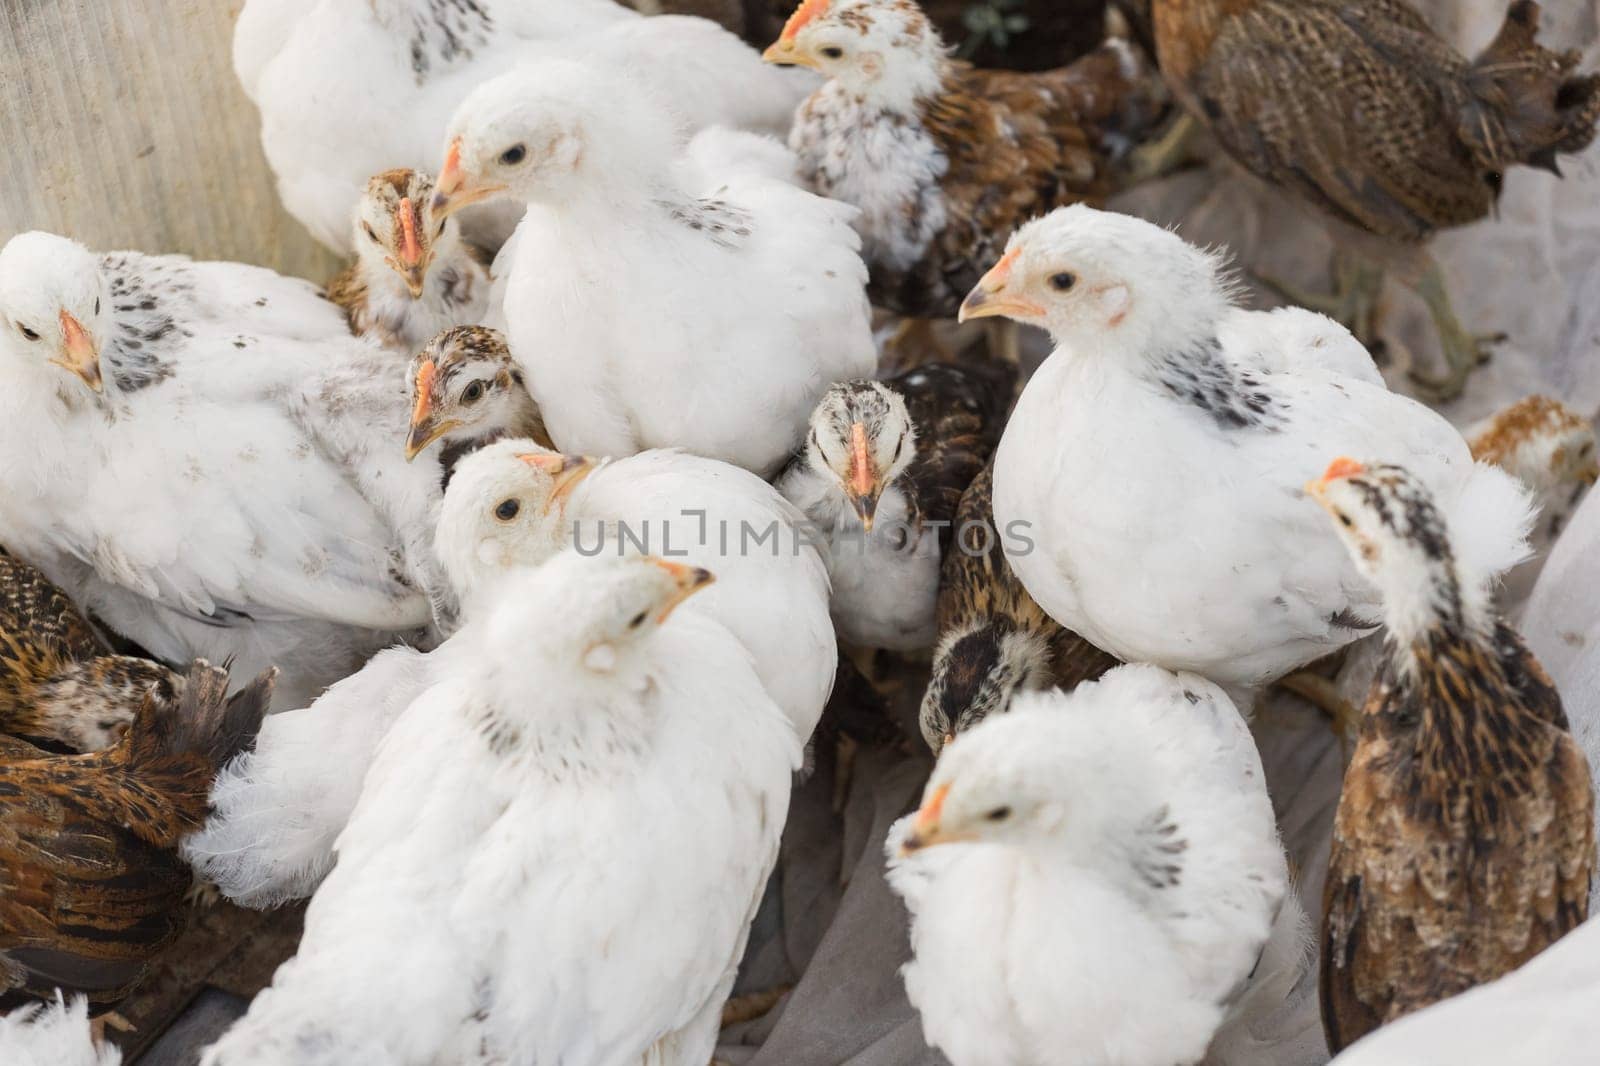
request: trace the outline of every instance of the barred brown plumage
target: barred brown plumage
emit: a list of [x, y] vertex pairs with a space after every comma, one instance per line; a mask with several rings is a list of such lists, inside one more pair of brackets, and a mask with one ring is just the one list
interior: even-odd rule
[[1440, 228], [1462, 225], [1486, 217], [1499, 198], [1505, 170], [1521, 163], [1559, 172], [1556, 156], [1582, 150], [1592, 141], [1600, 114], [1600, 75], [1574, 75], [1578, 52], [1554, 53], [1536, 44], [1540, 7], [1531, 0], [1513, 2], [1497, 38], [1473, 61], [1442, 40], [1405, 0], [1154, 0], [1153, 13], [1160, 68], [1179, 99], [1235, 159], [1263, 180], [1289, 191], [1344, 227], [1334, 238], [1392, 268], [1427, 301], [1445, 350], [1449, 370], [1442, 378], [1418, 380], [1445, 397], [1457, 395], [1480, 356], [1481, 341], [1467, 334], [1455, 317], [1437, 267], [1417, 246]]
[[94, 751], [107, 747], [122, 734], [147, 695], [154, 692], [171, 699], [182, 686], [182, 678], [159, 663], [132, 656], [113, 654], [70, 600], [35, 567], [0, 550], [0, 733], [72, 752]]
[[54, 995], [57, 988], [86, 995], [95, 1007], [108, 1007], [138, 984], [154, 957], [178, 935], [183, 923], [183, 898], [191, 883], [190, 869], [175, 850], [182, 837], [199, 828], [206, 815], [212, 781], [220, 766], [251, 745], [268, 704], [275, 671], [263, 674], [231, 699], [226, 697], [228, 673], [197, 659], [188, 672], [181, 696], [147, 695], [127, 734], [113, 748], [93, 754], [53, 756], [12, 741], [0, 749], [0, 1008]]
[[993, 467], [992, 459], [968, 486], [954, 515], [954, 532], [962, 541], [955, 550], [946, 552], [941, 571], [937, 611], [939, 641], [919, 718], [923, 737], [935, 754], [953, 737], [976, 725], [991, 713], [1004, 712], [1015, 692], [1059, 687], [1068, 691], [1118, 665], [1120, 661], [1051, 619], [1029, 595], [1006, 562], [1003, 538], [1014, 534], [996, 528], [992, 505]]
[[1459, 573], [1444, 521], [1423, 485], [1401, 468], [1343, 462], [1309, 488], [1335, 519], [1352, 555], [1383, 590], [1389, 641], [1387, 660], [1367, 700], [1358, 741], [1337, 811], [1324, 902], [1321, 985], [1324, 1027], [1334, 1052], [1396, 1018], [1509, 973], [1586, 919], [1595, 854], [1593, 803], [1588, 767], [1550, 679], [1513, 629], [1494, 617], [1481, 574]]

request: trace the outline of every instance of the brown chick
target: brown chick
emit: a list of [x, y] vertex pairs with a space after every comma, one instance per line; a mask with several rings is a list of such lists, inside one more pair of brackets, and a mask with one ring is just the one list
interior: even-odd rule
[[952, 521], [964, 490], [992, 455], [1003, 430], [1016, 378], [1014, 367], [1000, 361], [976, 360], [965, 363], [929, 363], [888, 379], [839, 382], [825, 391], [810, 417], [806, 441], [774, 483], [780, 493], [798, 508], [831, 543], [828, 558], [832, 590], [831, 611], [840, 640], [852, 647], [925, 654], [937, 637], [934, 617], [941, 555], [951, 547]]
[[56, 993], [84, 994], [95, 1008], [109, 1007], [138, 984], [154, 958], [181, 931], [192, 873], [176, 849], [183, 837], [201, 826], [207, 814], [210, 790], [218, 768], [252, 744], [269, 702], [275, 670], [264, 674], [231, 699], [226, 696], [228, 673], [198, 660], [190, 667], [182, 695], [173, 700], [149, 694], [124, 738], [105, 752], [55, 757], [11, 743], [0, 749], [0, 1010]]
[[483, 326], [460, 326], [443, 331], [414, 356], [408, 376], [412, 413], [405, 449], [408, 462], [439, 441], [442, 482], [446, 487], [458, 460], [479, 448], [508, 437], [531, 438], [543, 447], [554, 449], [537, 404], [527, 390], [524, 373], [512, 357], [502, 333]]
[[171, 700], [181, 689], [183, 679], [158, 662], [111, 653], [66, 595], [32, 566], [11, 555], [0, 553], [0, 732], [57, 750], [78, 752], [102, 750], [121, 736], [150, 692]]
[[993, 461], [967, 487], [954, 518], [956, 545], [944, 554], [937, 603], [938, 643], [919, 718], [923, 738], [936, 756], [948, 742], [992, 714], [1006, 711], [1015, 692], [1061, 687], [1069, 691], [1081, 682], [1095, 679], [1120, 662], [1047, 616], [1016, 578], [1005, 557], [1004, 544], [1026, 536], [1026, 530], [996, 530], [992, 510]]
[[355, 210], [353, 241], [355, 256], [350, 265], [327, 285], [327, 298], [344, 309], [353, 333], [364, 335], [409, 356], [445, 328], [481, 323], [489, 309], [491, 284], [488, 254], [461, 236], [457, 219], [435, 217], [432, 206], [434, 180], [423, 172], [401, 168], [374, 175]]
[[[1539, 4], [1516, 0], [1496, 38], [1477, 59], [1469, 61], [1440, 39], [1404, 0], [1154, 0], [1152, 12], [1160, 67], [1178, 98], [1234, 158], [1258, 176], [1312, 204], [1333, 220], [1336, 242], [1398, 274], [1428, 305], [1448, 363], [1443, 375], [1417, 380], [1440, 399], [1457, 395], [1483, 355], [1482, 341], [1469, 334], [1454, 314], [1440, 270], [1421, 245], [1438, 229], [1477, 221], [1494, 209], [1506, 169], [1521, 163], [1557, 171], [1557, 155], [1579, 151], [1591, 142], [1600, 113], [1600, 76], [1574, 76], [1578, 53], [1554, 53], [1536, 44]], [[1371, 307], [1382, 271], [1366, 267], [1347, 274], [1350, 285], [1328, 308], [1351, 325], [1359, 307]]]
[[1540, 495], [1572, 485], [1593, 485], [1600, 476], [1600, 463], [1596, 456], [1596, 437], [1592, 421], [1548, 396], [1530, 395], [1496, 412], [1471, 434], [1469, 443], [1474, 459], [1501, 467]]
[[1125, 42], [1114, 39], [1066, 68], [1032, 74], [977, 69], [950, 58], [936, 29], [913, 0], [805, 0], [763, 58], [814, 68], [830, 80], [801, 105], [789, 138], [804, 180], [814, 191], [861, 208], [857, 223], [870, 272], [869, 295], [876, 305], [912, 318], [951, 318], [1019, 224], [1067, 203], [1101, 201], [1114, 187], [1114, 164], [1161, 115], [1167, 94], [1147, 62]]
[[1460, 572], [1444, 519], [1424, 486], [1404, 469], [1338, 460], [1306, 490], [1329, 512], [1359, 569], [1380, 588], [1388, 633], [1387, 656], [1367, 701], [1336, 816], [1324, 901], [1321, 986], [1324, 1028], [1334, 1053], [1387, 1022], [1513, 971], [1585, 919], [1595, 855], [1594, 816], [1589, 769], [1550, 680], [1516, 633], [1493, 613], [1486, 575]]

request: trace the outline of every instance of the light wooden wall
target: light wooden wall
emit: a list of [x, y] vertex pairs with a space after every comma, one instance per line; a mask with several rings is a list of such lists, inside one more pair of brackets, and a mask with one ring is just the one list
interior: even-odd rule
[[279, 205], [273, 178], [259, 147], [257, 114], [234, 77], [231, 62], [232, 25], [242, 0], [0, 0], [0, 242], [25, 229], [45, 229], [69, 235], [100, 251], [124, 248], [251, 262], [321, 282], [339, 265]]

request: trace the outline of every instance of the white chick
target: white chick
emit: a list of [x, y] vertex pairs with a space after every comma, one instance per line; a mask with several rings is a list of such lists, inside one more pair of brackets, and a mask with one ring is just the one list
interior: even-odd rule
[[[557, 446], [572, 453], [623, 457], [648, 448], [678, 447], [770, 477], [800, 443], [812, 408], [830, 383], [870, 376], [877, 363], [852, 208], [814, 196], [771, 176], [770, 150], [740, 158], [723, 141], [716, 152], [683, 152], [673, 132], [672, 117], [619, 72], [570, 61], [514, 73], [485, 84], [464, 101], [450, 125], [450, 141], [438, 181], [436, 211], [449, 212], [503, 193], [528, 205], [511, 256], [497, 259], [496, 274], [506, 273], [504, 308], [513, 355], [523, 364]], [[732, 158], [738, 165], [711, 170], [703, 161]]]
[[589, 559], [570, 553], [506, 582], [505, 598], [453, 638], [437, 684], [408, 708], [383, 744], [350, 824], [339, 840], [339, 862], [311, 903], [300, 948], [236, 1026], [203, 1056], [204, 1066], [394, 1064], [477, 1061], [704, 1066], [714, 1049], [722, 1008], [777, 848], [800, 748], [781, 712], [766, 696], [741, 645], [717, 622], [674, 610], [713, 580], [707, 571], [650, 557]]
[[[946, 747], [927, 786], [921, 809], [890, 834], [890, 882], [905, 898], [912, 917], [912, 959], [903, 970], [908, 994], [922, 1015], [925, 1037], [957, 1066], [1004, 1066], [1062, 1061], [1064, 1048], [1076, 1059], [1115, 1066], [1168, 1066], [1200, 1062], [1220, 1028], [1253, 1023], [1250, 1012], [1270, 1008], [1249, 995], [1254, 980], [1281, 984], [1282, 968], [1303, 968], [1304, 923], [1292, 894], [1258, 755], [1246, 725], [1221, 689], [1199, 677], [1130, 664], [1072, 692], [1021, 693], [1008, 714], [990, 717]], [[1256, 972], [1274, 937], [1288, 947], [1266, 974]]]

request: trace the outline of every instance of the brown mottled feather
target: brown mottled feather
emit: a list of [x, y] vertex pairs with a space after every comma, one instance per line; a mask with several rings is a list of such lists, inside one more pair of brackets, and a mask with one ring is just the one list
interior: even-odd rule
[[1437, 628], [1415, 646], [1416, 676], [1405, 675], [1391, 661], [1373, 687], [1338, 809], [1325, 894], [1321, 986], [1324, 1024], [1335, 1053], [1381, 1024], [1510, 972], [1585, 919], [1595, 851], [1592, 793], [1585, 756], [1568, 732], [1559, 699], [1546, 674], [1514, 632], [1501, 624], [1490, 641]]
[[226, 672], [197, 661], [187, 675], [182, 696], [171, 701], [149, 696], [124, 739], [104, 752], [56, 757], [12, 743], [0, 748], [0, 1003], [51, 996], [56, 988], [86, 995], [96, 1007], [113, 1003], [137, 985], [152, 960], [180, 932], [191, 872], [176, 850], [181, 838], [199, 827], [207, 814], [210, 788], [220, 766], [252, 744], [271, 695], [271, 671], [228, 700]]
[[1486, 215], [1498, 197], [1503, 170], [1517, 163], [1554, 167], [1555, 154], [1578, 151], [1590, 142], [1600, 110], [1600, 78], [1571, 76], [1578, 55], [1552, 53], [1534, 43], [1539, 7], [1528, 0], [1513, 3], [1499, 38], [1474, 63], [1453, 50], [1403, 0], [1154, 0], [1153, 17], [1162, 72], [1189, 111], [1206, 124], [1226, 150], [1257, 175], [1304, 198], [1344, 223], [1395, 242], [1418, 242], [1439, 228], [1469, 223]]
[[359, 260], [354, 260], [328, 282], [325, 292], [326, 298], [343, 309], [351, 332], [358, 335], [366, 332], [370, 324], [365, 313], [368, 299], [367, 286], [362, 278]]
[[934, 521], [947, 524], [940, 531], [941, 551], [948, 551], [953, 537], [953, 521], [964, 492], [992, 456], [1003, 430], [1015, 384], [1016, 368], [999, 361], [961, 363], [928, 363], [884, 381], [903, 397], [916, 435], [916, 455], [901, 478], [911, 498], [914, 512], [923, 522]]
[[970, 529], [965, 539], [970, 551], [955, 550], [945, 553], [937, 605], [938, 630], [942, 635], [980, 622], [1043, 634], [1051, 647], [1052, 684], [1070, 689], [1082, 681], [1094, 679], [1120, 662], [1053, 620], [1039, 606], [1016, 577], [1004, 555], [1005, 530], [998, 530], [986, 541], [977, 531], [980, 527], [995, 530], [992, 505], [993, 467], [992, 461], [972, 480], [957, 509], [955, 524], [958, 530]]
[[131, 720], [148, 692], [159, 689], [170, 696], [180, 680], [163, 665], [141, 658], [112, 654], [66, 595], [35, 568], [10, 554], [0, 554], [0, 732], [66, 751], [94, 750], [109, 745]]
[[921, 261], [903, 272], [873, 263], [871, 294], [875, 303], [900, 313], [920, 317], [953, 317], [962, 298], [999, 257], [1011, 232], [1022, 224], [1059, 206], [1082, 202], [1099, 205], [1114, 189], [1113, 164], [1119, 153], [1157, 120], [1165, 106], [1164, 90], [1149, 68], [1136, 64], [1128, 70], [1128, 53], [1119, 46], [1105, 45], [1065, 68], [1032, 74], [977, 69], [956, 60], [947, 63], [942, 94], [923, 102], [918, 118], [948, 160], [948, 170], [940, 182], [947, 222]]
[[25, 622], [31, 633], [40, 638], [53, 641], [67, 655], [76, 659], [89, 658], [108, 650], [69, 598], [34, 567], [7, 553], [0, 551], [0, 615], [12, 623]]

